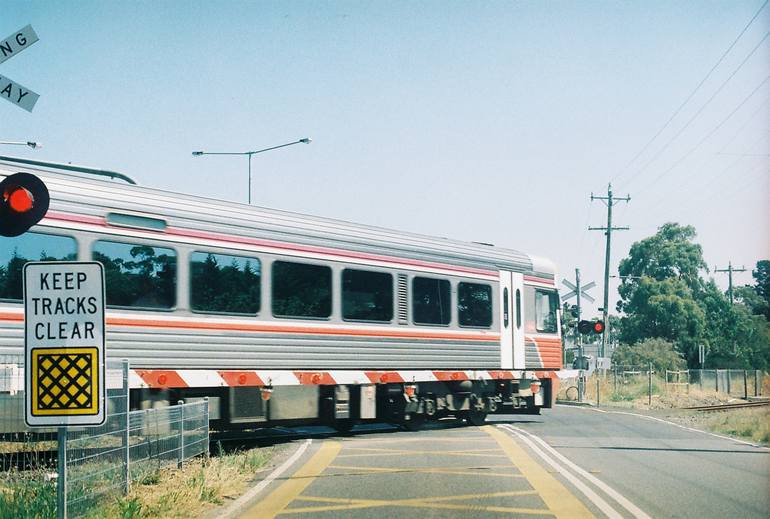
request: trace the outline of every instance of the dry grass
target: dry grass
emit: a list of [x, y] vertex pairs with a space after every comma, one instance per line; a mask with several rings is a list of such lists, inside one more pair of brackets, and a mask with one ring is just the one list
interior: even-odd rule
[[145, 519], [201, 517], [214, 507], [237, 497], [247, 488], [248, 484], [262, 468], [266, 466], [274, 454], [274, 447], [255, 449], [214, 457], [207, 460], [200, 458], [193, 459], [181, 470], [169, 468], [150, 473], [133, 484], [129, 495], [95, 512], [94, 517], [109, 519], [130, 519], [140, 518]]
[[705, 413], [696, 412], [669, 416], [667, 418], [687, 426], [722, 434], [736, 437], [758, 443], [766, 444], [770, 443], [770, 408], [754, 408]]

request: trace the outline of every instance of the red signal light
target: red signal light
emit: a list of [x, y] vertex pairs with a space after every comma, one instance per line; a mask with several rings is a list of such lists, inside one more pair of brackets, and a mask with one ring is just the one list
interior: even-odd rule
[[31, 210], [34, 206], [34, 196], [28, 190], [23, 187], [15, 187], [4, 193], [4, 198], [7, 202], [11, 210], [20, 213], [25, 213]]
[[596, 321], [593, 326], [593, 331], [597, 334], [603, 333], [605, 326], [603, 321]]
[[41, 220], [47, 212], [50, 202], [49, 192], [44, 182], [34, 175], [22, 171], [5, 177], [0, 182], [0, 236], [12, 237], [21, 235]]

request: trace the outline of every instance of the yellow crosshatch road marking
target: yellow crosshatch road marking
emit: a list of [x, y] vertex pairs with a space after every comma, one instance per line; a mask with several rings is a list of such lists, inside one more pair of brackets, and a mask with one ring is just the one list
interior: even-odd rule
[[512, 438], [495, 427], [483, 425], [482, 429], [495, 439], [513, 464], [518, 468], [537, 492], [550, 510], [557, 518], [590, 518], [594, 517], [588, 509], [567, 489], [524, 451]]
[[33, 348], [31, 354], [32, 416], [98, 415], [99, 410], [98, 349], [94, 347], [80, 347], [76, 348]]
[[[403, 508], [445, 510], [447, 514], [470, 514], [484, 512], [553, 517], [558, 519], [571, 518], [586, 519], [594, 517], [587, 507], [561, 483], [534, 460], [511, 438], [496, 428], [487, 426], [481, 428], [499, 448], [446, 451], [414, 450], [356, 447], [345, 445], [345, 449], [362, 452], [354, 454], [341, 454], [343, 445], [335, 441], [324, 442], [317, 451], [304, 465], [260, 502], [244, 513], [240, 519], [270, 518], [307, 514], [337, 512], [376, 508], [383, 509]], [[482, 492], [462, 495], [458, 494], [397, 499], [339, 497], [308, 495], [304, 493], [317, 478], [327, 476], [354, 476], [372, 474], [396, 476], [407, 472], [439, 475], [488, 476], [499, 478], [513, 478], [526, 481], [526, 487], [494, 492]], [[506, 457], [513, 463], [506, 465], [461, 466], [449, 467], [421, 467], [409, 468], [345, 465], [339, 458], [366, 456], [373, 457], [392, 455], [404, 456], [410, 454], [456, 456], [489, 456], [492, 452], [503, 461]], [[519, 503], [503, 504], [485, 504], [479, 499], [526, 498]], [[481, 468], [499, 470], [485, 473]], [[328, 473], [327, 469], [347, 472]], [[536, 505], [531, 497], [539, 498]], [[513, 486], [515, 479], [508, 479]], [[508, 472], [502, 469], [509, 469], [516, 472]]]

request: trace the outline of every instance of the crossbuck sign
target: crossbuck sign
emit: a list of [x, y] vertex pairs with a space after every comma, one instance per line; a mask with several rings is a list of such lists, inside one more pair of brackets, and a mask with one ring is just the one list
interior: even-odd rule
[[[0, 97], [20, 107], [29, 112], [31, 112], [40, 96], [36, 93], [25, 87], [1, 75], [0, 76]], [[4, 62], [40, 40], [31, 25], [27, 26], [15, 32], [3, 40], [0, 40], [0, 63]]]
[[105, 418], [105, 350], [104, 277], [102, 264], [96, 262], [31, 262], [24, 266], [25, 343], [25, 419], [28, 426], [101, 425]]

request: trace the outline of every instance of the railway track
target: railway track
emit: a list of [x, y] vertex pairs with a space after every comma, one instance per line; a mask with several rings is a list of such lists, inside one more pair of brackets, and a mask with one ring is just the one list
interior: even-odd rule
[[723, 411], [737, 409], [761, 407], [770, 405], [770, 400], [766, 401], [745, 402], [725, 404], [705, 406], [699, 406], [687, 407], [683, 409], [708, 412], [715, 411]]

